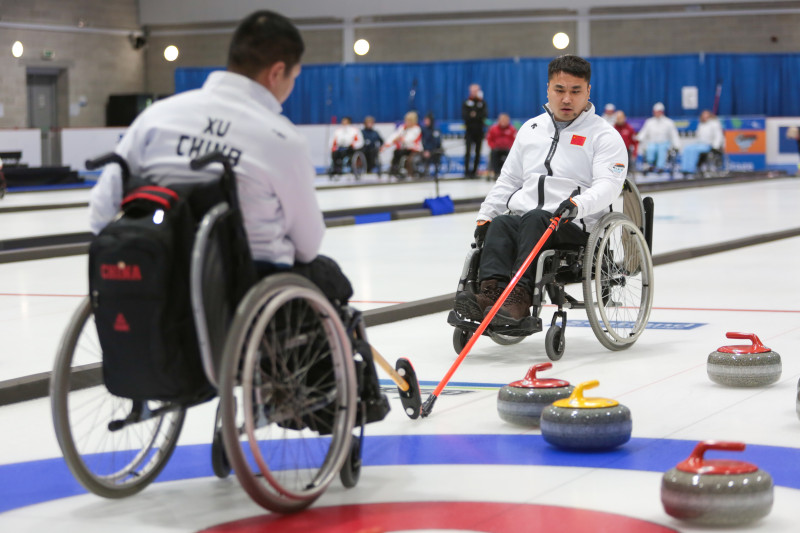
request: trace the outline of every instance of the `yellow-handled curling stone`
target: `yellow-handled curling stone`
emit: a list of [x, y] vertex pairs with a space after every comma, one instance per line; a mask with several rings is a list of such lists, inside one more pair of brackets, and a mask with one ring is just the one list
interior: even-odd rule
[[588, 398], [583, 396], [584, 390], [594, 388], [600, 384], [596, 379], [577, 385], [569, 397], [555, 402], [542, 411], [540, 425], [544, 440], [556, 447], [572, 450], [601, 450], [614, 448], [627, 442], [631, 438], [632, 426], [631, 413], [629, 409], [615, 400], [603, 398]]

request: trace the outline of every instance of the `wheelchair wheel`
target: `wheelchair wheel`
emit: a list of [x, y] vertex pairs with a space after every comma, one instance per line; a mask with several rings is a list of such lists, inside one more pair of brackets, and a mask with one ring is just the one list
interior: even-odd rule
[[367, 165], [366, 161], [366, 157], [363, 152], [359, 151], [355, 151], [353, 155], [350, 162], [351, 169], [355, 179], [359, 180], [366, 170]]
[[629, 218], [620, 213], [609, 213], [602, 218], [592, 231], [588, 240], [584, 262], [583, 283], [584, 300], [587, 316], [594, 333], [603, 346], [611, 350], [620, 350], [630, 347], [639, 337], [647, 325], [652, 304], [653, 276], [652, 262], [648, 247], [640, 230]]
[[513, 336], [505, 335], [497, 333], [490, 331], [489, 336], [493, 341], [499, 345], [507, 346], [516, 344], [520, 342], [525, 339], [525, 336]]
[[[51, 409], [57, 438], [67, 464], [75, 477], [87, 490], [106, 498], [122, 498], [139, 492], [154, 480], [164, 467], [175, 448], [185, 418], [185, 408], [176, 406], [173, 410], [166, 403], [154, 401], [140, 402], [118, 397], [109, 393], [103, 384], [102, 369], [102, 357], [90, 302], [87, 297], [73, 316], [60, 344], [50, 384]], [[142, 418], [140, 422], [124, 422], [136, 413]], [[152, 414], [157, 408], [162, 414]]]
[[362, 463], [361, 456], [361, 446], [359, 437], [353, 436], [351, 443], [351, 448], [348, 454], [345, 462], [340, 472], [340, 479], [344, 487], [348, 488], [352, 488], [356, 486], [360, 477]]
[[336, 310], [311, 282], [295, 274], [276, 274], [263, 279], [249, 291], [238, 307], [226, 342], [219, 391], [221, 404], [223, 440], [228, 458], [240, 483], [254, 501], [269, 510], [284, 513], [301, 511], [319, 497], [342, 468], [351, 450], [351, 433], [355, 424], [357, 383], [351, 345]]
[[453, 346], [456, 353], [460, 354], [470, 339], [474, 332], [459, 327], [455, 327], [453, 334]]
[[545, 346], [546, 354], [550, 360], [555, 361], [560, 360], [563, 355], [565, 348], [565, 337], [563, 328], [558, 325], [552, 325], [548, 330], [545, 337]]

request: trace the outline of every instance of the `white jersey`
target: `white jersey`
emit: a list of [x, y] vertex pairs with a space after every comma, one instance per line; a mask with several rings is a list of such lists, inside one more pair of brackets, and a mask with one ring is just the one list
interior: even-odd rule
[[[230, 72], [218, 71], [210, 75], [202, 88], [186, 92], [155, 103], [140, 114], [123, 137], [115, 151], [128, 162], [132, 174], [148, 178], [162, 185], [211, 179], [220, 175], [220, 164], [212, 165], [201, 171], [192, 171], [189, 166], [190, 160], [219, 149], [230, 158], [237, 176], [237, 189], [247, 235], [254, 259], [285, 265], [313, 260], [318, 254], [325, 228], [323, 217], [316, 199], [314, 184], [315, 174], [306, 140], [286, 117], [281, 115], [281, 105], [265, 87], [244, 76]], [[107, 165], [90, 195], [90, 226], [93, 232], [98, 233], [118, 212], [122, 195], [120, 173], [116, 165]]]
[[334, 151], [340, 148], [353, 148], [354, 150], [358, 150], [364, 146], [364, 138], [360, 129], [352, 125], [342, 125], [334, 131], [331, 150]]
[[406, 128], [405, 124], [401, 124], [389, 138], [385, 143], [387, 146], [394, 144], [399, 149], [406, 149], [418, 152], [422, 150], [422, 132], [420, 127], [416, 125]]
[[714, 118], [710, 118], [704, 122], [699, 123], [696, 130], [695, 141], [698, 142], [710, 145], [712, 149], [721, 150], [723, 149], [725, 142], [724, 133], [720, 121]]
[[659, 117], [651, 117], [646, 120], [637, 135], [637, 140], [644, 143], [650, 143], [659, 144], [668, 142], [673, 147], [677, 148], [681, 146], [681, 143], [677, 128], [672, 120], [663, 115]]
[[559, 132], [550, 110], [526, 122], [521, 126], [498, 179], [481, 206], [478, 220], [489, 220], [508, 211], [520, 215], [537, 208], [553, 213], [565, 199], [572, 197], [579, 208], [574, 222], [588, 232], [603, 214], [610, 211], [610, 205], [620, 194], [627, 172], [628, 154], [620, 134], [599, 115], [595, 114], [591, 103], [587, 109]]

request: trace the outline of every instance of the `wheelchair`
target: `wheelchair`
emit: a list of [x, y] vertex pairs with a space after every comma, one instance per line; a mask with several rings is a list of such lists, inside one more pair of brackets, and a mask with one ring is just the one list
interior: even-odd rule
[[421, 153], [414, 160], [414, 171], [417, 176], [438, 178], [449, 173], [450, 162], [449, 158], [443, 149], [438, 149], [431, 152], [430, 157], [426, 160]]
[[729, 173], [727, 169], [728, 167], [726, 161], [727, 159], [725, 153], [719, 149], [713, 148], [708, 152], [700, 154], [697, 166], [698, 174], [703, 177], [724, 177]]
[[[653, 289], [653, 270], [651, 254], [653, 215], [653, 200], [649, 197], [643, 199], [633, 181], [626, 179], [621, 196], [622, 212], [613, 211], [603, 216], [592, 230], [584, 246], [570, 246], [542, 251], [529, 268], [534, 269], [535, 281], [532, 298], [533, 313], [523, 321], [522, 329], [511, 330], [491, 325], [483, 332], [499, 345], [512, 345], [520, 342], [528, 336], [543, 330], [541, 311], [546, 295], [557, 308], [545, 337], [545, 351], [550, 360], [560, 360], [565, 350], [565, 337], [567, 322], [566, 309], [584, 309], [590, 326], [598, 341], [607, 349], [614, 351], [627, 349], [634, 344], [646, 327], [652, 305]], [[479, 291], [478, 271], [482, 247], [473, 242], [464, 264], [457, 288], [458, 292], [467, 290], [476, 295]], [[455, 310], [450, 310], [447, 320], [453, 327], [453, 348], [460, 354], [480, 324], [459, 315]], [[567, 294], [565, 286], [579, 283], [582, 287], [583, 302]]]
[[[139, 492], [156, 479], [174, 452], [188, 408], [219, 397], [211, 447], [211, 462], [214, 475], [223, 479], [233, 470], [243, 488], [256, 503], [273, 512], [288, 513], [305, 509], [322, 494], [338, 474], [344, 486], [353, 487], [358, 482], [365, 423], [382, 419], [389, 410], [388, 401], [378, 387], [361, 314], [348, 306], [334, 306], [310, 280], [293, 273], [272, 274], [237, 291], [236, 264], [229, 256], [231, 235], [244, 240], [245, 260], [251, 261], [236, 201], [234, 175], [228, 159], [217, 151], [191, 163], [194, 170], [214, 162], [223, 163], [226, 195], [205, 213], [195, 232], [189, 276], [191, 306], [203, 368], [213, 392], [190, 401], [138, 401], [112, 395], [104, 385], [103, 358], [89, 296], [83, 300], [74, 314], [60, 342], [50, 384], [51, 409], [57, 439], [70, 471], [87, 490], [106, 498], [122, 498]], [[124, 160], [114, 154], [88, 163], [95, 167]], [[366, 379], [370, 370], [375, 380]]]
[[4, 174], [3, 174], [1, 166], [0, 167], [0, 199], [3, 199], [7, 191], [7, 185]]
[[328, 171], [329, 179], [335, 179], [335, 176], [342, 174], [352, 173], [355, 179], [359, 180], [364, 173], [368, 171], [367, 166], [367, 161], [366, 156], [362, 150], [353, 150], [352, 153], [347, 152], [343, 155], [340, 168], [337, 169], [332, 161]]

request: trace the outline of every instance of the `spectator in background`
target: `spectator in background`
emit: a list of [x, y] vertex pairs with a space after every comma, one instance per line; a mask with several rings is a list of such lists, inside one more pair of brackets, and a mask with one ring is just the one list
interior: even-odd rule
[[435, 128], [433, 114], [428, 114], [423, 119], [423, 124], [421, 128], [422, 138], [422, 172], [427, 176], [429, 167], [432, 163], [434, 170], [434, 177], [438, 177], [439, 165], [442, 154], [442, 142], [440, 132]]
[[602, 116], [607, 122], [613, 126], [616, 122], [616, 106], [612, 103], [607, 103], [605, 106], [603, 115]]
[[510, 121], [510, 116], [506, 113], [501, 113], [498, 117], [497, 122], [489, 128], [487, 135], [487, 142], [491, 150], [491, 167], [495, 178], [499, 176], [503, 165], [510, 151], [516, 137], [517, 131]]
[[[469, 95], [462, 105], [462, 119], [465, 125], [465, 147], [464, 168], [465, 178], [473, 178], [477, 175], [484, 135], [484, 129], [485, 121], [488, 117], [488, 109], [484, 100], [480, 85], [472, 83], [469, 87]], [[474, 163], [470, 167], [470, 158], [473, 147], [474, 149]]]
[[[798, 152], [800, 155], [800, 128], [796, 127], [789, 127], [786, 132], [786, 136], [788, 139], [792, 139], [796, 141], [798, 145]], [[796, 176], [800, 176], [800, 162], [798, 162], [797, 172]]]
[[628, 162], [628, 173], [631, 174], [637, 157], [638, 145], [636, 138], [636, 132], [632, 126], [627, 122], [627, 118], [624, 112], [620, 110], [615, 113], [615, 120], [614, 127], [622, 138], [627, 150], [629, 159]]
[[409, 111], [404, 118], [404, 123], [400, 125], [384, 144], [382, 150], [393, 145], [394, 151], [391, 163], [390, 175], [401, 176], [400, 165], [401, 160], [405, 155], [406, 159], [406, 169], [409, 176], [413, 174], [413, 155], [419, 153], [422, 149], [422, 132], [418, 122], [418, 114], [413, 111]]
[[341, 174], [343, 163], [344, 158], [350, 158], [356, 150], [362, 148], [364, 144], [364, 140], [360, 130], [353, 125], [350, 117], [345, 116], [341, 119], [339, 127], [334, 131], [331, 149], [332, 165], [331, 174]]
[[364, 140], [364, 145], [362, 149], [365, 156], [367, 168], [367, 172], [370, 172], [378, 166], [378, 154], [384, 141], [381, 135], [374, 129], [375, 119], [371, 116], [365, 116], [363, 123], [362, 135]]
[[685, 174], [693, 174], [697, 172], [699, 162], [701, 157], [714, 151], [721, 154], [724, 147], [725, 140], [723, 130], [720, 122], [709, 110], [703, 110], [701, 113], [693, 142], [686, 144], [683, 148], [681, 160], [681, 171]]
[[636, 139], [644, 145], [644, 154], [645, 162], [659, 172], [666, 170], [668, 156], [670, 149], [680, 149], [680, 139], [677, 128], [672, 120], [665, 116], [665, 108], [662, 102], [657, 102], [653, 107], [653, 116], [646, 120]]

